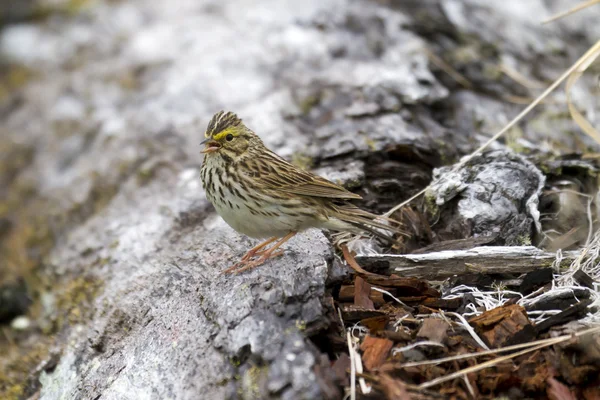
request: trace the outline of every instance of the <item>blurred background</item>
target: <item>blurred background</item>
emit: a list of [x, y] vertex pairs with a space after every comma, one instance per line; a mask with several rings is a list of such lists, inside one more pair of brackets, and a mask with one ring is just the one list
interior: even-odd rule
[[[148, 387], [159, 398], [193, 398], [203, 387], [219, 399], [234, 388], [213, 383], [231, 375], [227, 349], [220, 353], [193, 344], [200, 357], [189, 359], [190, 350], [175, 350], [158, 339], [175, 333], [145, 328], [148, 316], [169, 326], [185, 320], [202, 319], [196, 327], [178, 328], [189, 342], [212, 343], [214, 336], [199, 297], [220, 296], [206, 267], [219, 262], [220, 235], [232, 235], [215, 218], [201, 188], [199, 143], [209, 118], [220, 109], [234, 111], [274, 150], [295, 163], [346, 185], [365, 197], [364, 206], [376, 212], [386, 211], [430, 184], [433, 169], [454, 163], [498, 131], [600, 39], [600, 4], [546, 25], [542, 21], [574, 5], [573, 1], [379, 0], [228, 0], [1, 0], [0, 5], [0, 353], [0, 398], [65, 397], [70, 398], [120, 398], [118, 392]], [[588, 199], [552, 192], [553, 185], [596, 196], [598, 167], [586, 160], [597, 160], [598, 145], [577, 126], [568, 111], [566, 93], [561, 87], [491, 148], [508, 148], [529, 156], [547, 174], [546, 233], [534, 240], [552, 248], [574, 248], [584, 243], [588, 233]], [[599, 63], [594, 64], [571, 89], [572, 102], [595, 127], [600, 126]], [[142, 354], [151, 332], [162, 349], [155, 358]], [[113, 386], [114, 372], [127, 365], [127, 380]], [[234, 253], [249, 243], [239, 240], [225, 248]], [[307, 390], [287, 376], [294, 393]], [[158, 362], [164, 367], [152, 377], [147, 374]], [[431, 244], [428, 235], [412, 246]], [[572, 234], [573, 226], [582, 226], [580, 234]], [[129, 353], [138, 368], [125, 361]], [[565, 212], [555, 217], [563, 203]]]

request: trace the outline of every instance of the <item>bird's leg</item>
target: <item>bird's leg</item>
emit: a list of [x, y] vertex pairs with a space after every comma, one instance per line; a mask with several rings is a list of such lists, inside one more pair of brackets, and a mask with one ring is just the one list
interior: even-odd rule
[[265, 241], [260, 243], [256, 246], [251, 249], [241, 258], [240, 262], [245, 262], [249, 260], [257, 254], [261, 254], [262, 253], [261, 249], [262, 249], [267, 246], [273, 242], [277, 240], [277, 237], [273, 237]]
[[[261, 251], [260, 254], [261, 254], [259, 258], [253, 261], [246, 261], [237, 264], [232, 267], [222, 272], [224, 273], [235, 272], [236, 274], [241, 272], [246, 271], [261, 265], [266, 261], [271, 258], [276, 257], [284, 253], [281, 251], [275, 251], [282, 245], [294, 236], [298, 232], [292, 231], [275, 243], [272, 247], [267, 250]], [[243, 266], [239, 264], [246, 264]]]
[[267, 246], [271, 243], [277, 240], [277, 237], [273, 237], [267, 240], [260, 243], [254, 247], [249, 250], [240, 260], [240, 261], [236, 263], [232, 266], [222, 271], [222, 273], [229, 273], [244, 265], [252, 259], [257, 254], [261, 255], [264, 251], [260, 250]]

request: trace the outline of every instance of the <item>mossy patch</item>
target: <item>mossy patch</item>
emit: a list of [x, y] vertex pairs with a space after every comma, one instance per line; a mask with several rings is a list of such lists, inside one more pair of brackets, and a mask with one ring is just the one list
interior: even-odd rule
[[[10, 344], [2, 342], [0, 346], [2, 354], [0, 358], [0, 399], [13, 400], [21, 399], [30, 395], [34, 392], [37, 385], [37, 373], [36, 369], [45, 361], [49, 359], [50, 348], [54, 339], [41, 336], [34, 341], [30, 340], [23, 340], [23, 343], [18, 343]], [[36, 372], [32, 376], [32, 370]]]
[[55, 303], [56, 311], [55, 328], [59, 331], [63, 329], [66, 325], [73, 325], [84, 321], [90, 318], [94, 311], [92, 306], [94, 300], [103, 288], [103, 282], [93, 277], [78, 277], [66, 283], [57, 290], [53, 291], [57, 293]]

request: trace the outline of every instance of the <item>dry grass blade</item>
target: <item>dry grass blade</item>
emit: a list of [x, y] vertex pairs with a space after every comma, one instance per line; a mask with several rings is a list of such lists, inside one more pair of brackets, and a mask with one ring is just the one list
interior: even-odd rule
[[572, 102], [571, 93], [571, 89], [585, 71], [600, 55], [600, 41], [585, 54], [585, 62], [581, 64], [579, 68], [570, 75], [566, 83], [565, 89], [567, 100], [568, 109], [573, 119], [583, 131], [598, 143], [600, 143], [600, 134], [590, 123], [577, 109]]
[[[564, 81], [583, 66], [588, 66], [590, 61], [591, 55], [595, 55], [600, 49], [600, 40], [593, 46], [566, 71], [556, 80], [539, 96], [520, 113], [514, 118], [497, 133], [472, 153], [461, 160], [454, 168], [456, 170], [460, 168], [498, 139], [514, 126], [526, 115], [541, 102]], [[428, 186], [407, 200], [399, 204], [391, 209], [383, 215], [388, 217], [398, 210], [406, 205], [426, 192], [431, 187]]]
[[472, 89], [473, 85], [461, 74], [457, 71], [451, 66], [442, 59], [427, 49], [426, 52], [431, 62], [432, 62], [462, 86], [468, 89]]
[[543, 83], [531, 80], [519, 72], [508, 65], [503, 63], [498, 66], [499, 70], [519, 84], [528, 89], [541, 89], [544, 87]]
[[[566, 341], [574, 337], [578, 337], [589, 334], [600, 332], [600, 327], [593, 328], [578, 332], [572, 335], [566, 335], [544, 341], [524, 350], [508, 355], [496, 358], [480, 364], [469, 367], [448, 375], [420, 384], [418, 388], [425, 389], [453, 379], [462, 377], [470, 373], [478, 371], [498, 364], [502, 362], [543, 348], [548, 346]], [[529, 343], [530, 345], [537, 342]]]
[[559, 13], [543, 21], [542, 24], [546, 24], [562, 18], [568, 16], [588, 7], [589, 7], [598, 3], [600, 3], [600, 0], [589, 0], [584, 2], [583, 2], [576, 6], [568, 10]]

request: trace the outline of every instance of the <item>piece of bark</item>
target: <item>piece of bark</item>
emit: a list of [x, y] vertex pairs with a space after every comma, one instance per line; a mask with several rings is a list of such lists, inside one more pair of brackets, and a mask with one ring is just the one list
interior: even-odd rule
[[371, 285], [359, 276], [355, 278], [354, 305], [370, 310], [375, 308], [373, 301], [369, 297], [371, 290]]
[[429, 297], [423, 300], [422, 304], [428, 307], [441, 309], [445, 309], [456, 310], [461, 306], [462, 302], [461, 298], [450, 299], [446, 299], [432, 298]]
[[459, 275], [452, 277], [448, 283], [449, 287], [455, 287], [461, 285], [463, 285], [480, 288], [481, 289], [489, 288], [495, 282], [492, 276], [488, 274], [476, 273], [464, 273]]
[[424, 338], [428, 340], [442, 344], [444, 344], [447, 338], [447, 330], [449, 326], [447, 322], [440, 319], [434, 318], [425, 319], [421, 328], [417, 334], [417, 337]]
[[378, 381], [387, 400], [411, 400], [412, 398], [408, 393], [405, 385], [401, 380], [392, 378], [389, 374], [379, 374]]
[[366, 276], [365, 279], [369, 284], [385, 287], [395, 288], [399, 294], [410, 295], [418, 295], [423, 293], [430, 288], [428, 282], [424, 280], [411, 277], [406, 277]]
[[524, 295], [526, 295], [543, 286], [551, 282], [553, 278], [553, 272], [552, 268], [542, 268], [530, 272], [525, 275], [519, 287], [519, 292]]
[[589, 288], [593, 288], [594, 286], [594, 280], [587, 274], [581, 270], [577, 270], [573, 275], [573, 279], [579, 283], [581, 285]]
[[578, 303], [570, 306], [566, 309], [562, 311], [535, 325], [535, 330], [539, 333], [545, 332], [553, 326], [566, 323], [576, 319], [584, 314], [588, 307], [592, 303], [592, 299], [585, 299]]
[[342, 304], [340, 308], [341, 308], [342, 317], [344, 321], [349, 322], [356, 322], [367, 318], [381, 316], [385, 315], [385, 313], [379, 310], [367, 309], [350, 304]]
[[[397, 273], [404, 277], [418, 277], [426, 279], [442, 279], [461, 274], [476, 272], [489, 274], [494, 273], [523, 273], [533, 271], [540, 268], [548, 267], [556, 258], [555, 254], [541, 250], [533, 246], [483, 246], [467, 250], [443, 251], [424, 254], [387, 254], [359, 256], [355, 259], [366, 269], [376, 265], [378, 270], [388, 270], [390, 274]], [[577, 252], [565, 252], [561, 265], [569, 265], [577, 255]]]
[[[338, 294], [338, 301], [343, 302], [354, 302], [355, 285], [342, 285]], [[374, 303], [375, 307], [379, 307], [386, 303], [383, 293], [382, 293], [371, 288], [369, 295], [369, 297]]]
[[509, 343], [513, 344], [535, 339], [535, 332], [524, 308], [519, 305], [514, 304], [495, 308], [469, 320], [469, 322], [476, 330], [488, 345], [495, 348], [503, 346]]
[[360, 347], [363, 353], [362, 361], [366, 370], [371, 371], [382, 365], [389, 353], [393, 345], [391, 340], [384, 338], [379, 338], [367, 335]]
[[590, 294], [588, 290], [583, 288], [571, 288], [567, 290], [554, 290], [544, 294], [545, 295], [540, 296], [533, 302], [526, 305], [527, 311], [548, 310], [564, 310], [582, 300], [590, 298]]
[[394, 331], [386, 330], [381, 332], [380, 333], [379, 335], [395, 342], [407, 341], [411, 341], [413, 337], [409, 334], [401, 330], [399, 331]]
[[373, 334], [379, 333], [379, 332], [384, 330], [388, 323], [390, 318], [387, 314], [382, 316], [372, 317], [361, 320], [360, 324], [368, 328], [370, 333]]
[[453, 250], [466, 250], [486, 245], [491, 243], [497, 238], [493, 237], [483, 237], [475, 238], [471, 237], [471, 238], [448, 240], [443, 241], [426, 246], [416, 250], [412, 251], [411, 254], [422, 254], [434, 252]]

